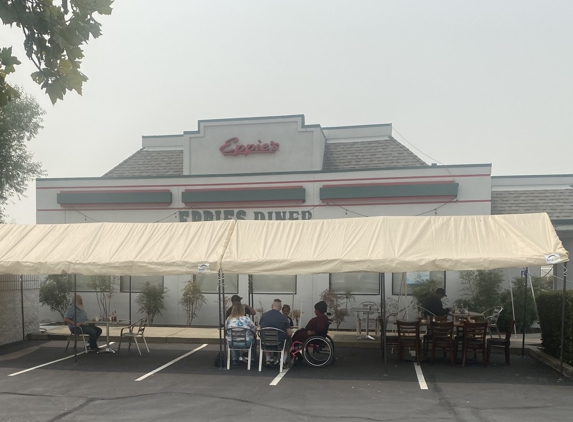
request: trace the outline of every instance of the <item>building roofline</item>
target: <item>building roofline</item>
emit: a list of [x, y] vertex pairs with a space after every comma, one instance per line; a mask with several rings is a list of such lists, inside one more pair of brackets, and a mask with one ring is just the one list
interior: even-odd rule
[[496, 176], [492, 176], [492, 179], [509, 178], [541, 178], [562, 177], [573, 177], [573, 174], [545, 174], [541, 175], [518, 175]]
[[37, 178], [36, 181], [82, 180], [114, 180], [127, 179], [131, 180], [136, 179], [165, 179], [198, 178], [225, 177], [248, 176], [290, 175], [291, 174], [318, 174], [341, 173], [355, 172], [378, 171], [411, 170], [418, 170], [457, 168], [482, 167], [486, 167], [491, 168], [492, 164], [462, 164], [458, 165], [420, 166], [389, 167], [360, 169], [350, 169], [319, 171], [310, 170], [283, 172], [240, 173], [218, 174], [187, 175], [149, 176], [133, 176], [111, 177], [89, 177], [67, 178]]

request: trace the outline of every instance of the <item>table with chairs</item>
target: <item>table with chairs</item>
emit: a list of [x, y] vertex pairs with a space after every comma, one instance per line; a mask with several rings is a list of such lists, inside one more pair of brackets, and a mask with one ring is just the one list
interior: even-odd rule
[[[437, 316], [426, 319], [419, 318], [415, 321], [397, 321], [397, 337], [387, 336], [387, 345], [398, 346], [398, 361], [405, 361], [405, 351], [410, 351], [415, 354], [415, 361], [419, 366], [423, 357], [427, 360], [434, 362], [436, 357], [436, 351], [442, 351], [445, 358], [448, 352], [451, 366], [455, 363], [461, 352], [461, 360], [462, 368], [467, 364], [469, 354], [473, 352], [473, 360], [480, 358], [484, 367], [488, 365], [491, 349], [503, 347], [506, 357], [506, 363], [509, 364], [509, 350], [511, 333], [513, 329], [514, 321], [510, 322], [505, 338], [487, 338], [489, 332], [491, 337], [491, 327], [488, 319], [479, 322], [466, 316], [466, 318], [450, 319], [446, 316]], [[498, 319], [500, 312], [495, 311]]]

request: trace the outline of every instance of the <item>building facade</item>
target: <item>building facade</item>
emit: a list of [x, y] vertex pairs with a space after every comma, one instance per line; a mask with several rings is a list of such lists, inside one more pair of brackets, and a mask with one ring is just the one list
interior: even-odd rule
[[[198, 130], [174, 135], [143, 137], [142, 148], [101, 177], [87, 178], [41, 179], [37, 180], [37, 224], [111, 222], [189, 222], [227, 219], [284, 220], [326, 219], [392, 215], [408, 216], [427, 215], [486, 215], [514, 210], [501, 207], [507, 193], [506, 180], [491, 178], [491, 164], [441, 166], [426, 163], [393, 138], [391, 124], [336, 127], [326, 127], [306, 123], [303, 115], [229, 119], [198, 121]], [[240, 275], [226, 277], [226, 295], [238, 294], [246, 298], [249, 279], [253, 284], [255, 308], [268, 310], [276, 296], [302, 312], [302, 324], [313, 316], [312, 306], [328, 288], [340, 293], [350, 292], [354, 298], [353, 307], [365, 301], [380, 302], [378, 275], [363, 273], [275, 277]], [[136, 295], [146, 281], [164, 286], [167, 291], [165, 311], [154, 320], [159, 324], [186, 325], [186, 311], [180, 303], [182, 289], [192, 275], [175, 277], [115, 277], [118, 291], [112, 299], [112, 307], [122, 318], [127, 317], [129, 306], [129, 286], [131, 282], [133, 318], [137, 317]], [[446, 281], [449, 298], [459, 296], [459, 284], [456, 271], [437, 274], [386, 274], [386, 296], [410, 304], [404, 284], [429, 277]], [[216, 277], [197, 276], [207, 300], [193, 323], [199, 325], [216, 325], [217, 317]], [[78, 276], [78, 290], [83, 291], [87, 309], [93, 314], [99, 313], [94, 293], [87, 286], [88, 278]], [[40, 318], [44, 320], [58, 320], [59, 316], [42, 307]], [[343, 327], [352, 327], [355, 321], [351, 316]], [[500, 206], [492, 205], [499, 196]]]

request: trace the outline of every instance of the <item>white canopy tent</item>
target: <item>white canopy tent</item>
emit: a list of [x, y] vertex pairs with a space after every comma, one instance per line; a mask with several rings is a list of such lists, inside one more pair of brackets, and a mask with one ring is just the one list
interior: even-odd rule
[[507, 268], [523, 266], [537, 266], [567, 262], [569, 258], [546, 213], [490, 216], [373, 217], [363, 218], [295, 221], [225, 221], [182, 223], [127, 223], [53, 224], [30, 226], [0, 225], [0, 274], [28, 274], [33, 275], [56, 274], [113, 275], [185, 275], [199, 272], [290, 275], [360, 271], [381, 273], [381, 281], [385, 272], [433, 271]]
[[26, 274], [33, 275], [56, 274], [111, 275], [185, 275], [200, 272], [217, 273], [221, 270], [226, 273], [292, 275], [343, 272], [383, 272], [434, 271], [505, 268], [554, 264], [568, 261], [568, 255], [546, 214], [488, 216], [376, 217], [343, 219], [295, 221], [225, 221], [178, 223], [114, 223], [15, 225], [0, 225], [0, 274]]

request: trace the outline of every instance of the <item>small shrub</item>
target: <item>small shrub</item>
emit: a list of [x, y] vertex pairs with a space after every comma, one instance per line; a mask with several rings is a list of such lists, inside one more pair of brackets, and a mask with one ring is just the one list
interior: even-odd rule
[[[562, 302], [563, 294], [560, 290], [550, 292], [541, 292], [537, 297], [537, 303], [539, 315], [539, 321], [542, 333], [542, 347], [545, 352], [556, 358], [560, 358], [561, 344], [562, 312]], [[573, 309], [572, 305], [573, 301], [573, 291], [568, 291], [566, 295], [565, 324], [564, 361], [569, 364], [573, 364]]]
[[180, 303], [184, 306], [186, 310], [187, 320], [187, 325], [191, 326], [194, 318], [197, 316], [197, 312], [206, 302], [205, 296], [202, 293], [200, 285], [194, 280], [190, 278], [185, 285]]
[[166, 309], [164, 303], [164, 299], [167, 292], [162, 286], [158, 286], [149, 282], [146, 282], [141, 292], [137, 297], [135, 301], [140, 307], [138, 311], [140, 313], [145, 313], [147, 316], [149, 325], [153, 324], [154, 317], [157, 315], [161, 315], [161, 310]]
[[50, 275], [40, 284], [39, 299], [40, 303], [43, 305], [49, 306], [51, 311], [57, 311], [61, 316], [63, 321], [65, 311], [72, 301], [73, 292], [69, 291], [68, 279], [68, 275]]

